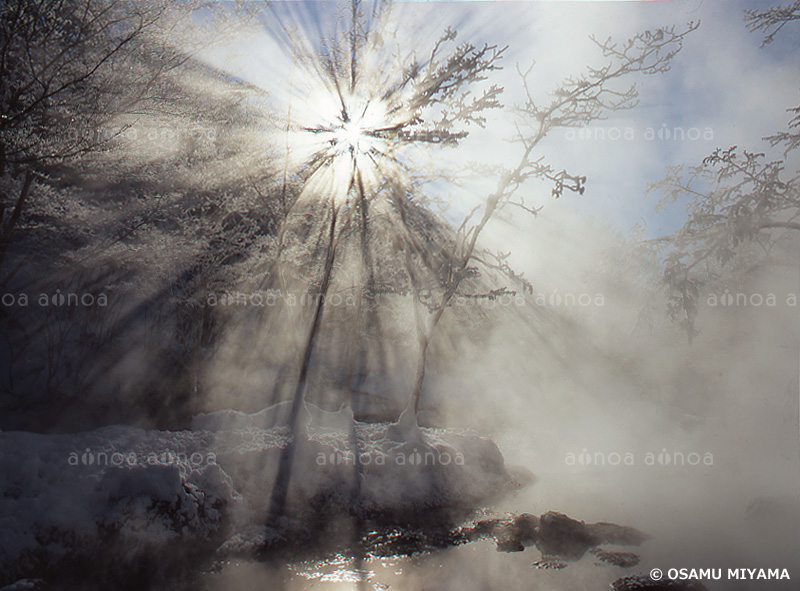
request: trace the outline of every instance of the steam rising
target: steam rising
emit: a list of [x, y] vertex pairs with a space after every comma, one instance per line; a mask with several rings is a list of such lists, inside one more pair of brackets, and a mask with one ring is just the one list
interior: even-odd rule
[[[125, 420], [150, 427], [187, 428], [191, 417], [226, 409], [263, 415], [301, 439], [306, 427], [357, 434], [356, 422], [396, 422], [421, 383], [417, 422], [423, 427], [471, 430], [497, 442], [507, 465], [534, 473], [537, 482], [500, 502], [497, 511], [530, 512], [562, 511], [582, 520], [626, 522], [655, 535], [641, 568], [678, 566], [788, 567], [797, 579], [797, 494], [800, 477], [798, 270], [799, 243], [791, 237], [775, 241], [765, 262], [758, 243], [740, 253], [734, 264], [742, 272], [718, 278], [701, 302], [697, 323], [701, 334], [691, 346], [667, 316], [659, 269], [644, 237], [619, 232], [622, 216], [581, 203], [617, 190], [612, 181], [561, 175], [577, 194], [551, 199], [553, 175], [520, 186], [525, 212], [505, 210], [482, 225], [474, 262], [459, 271], [469, 220], [526, 144], [502, 141], [514, 136], [514, 107], [524, 103], [521, 78], [511, 59], [526, 64], [525, 38], [511, 37], [511, 53], [484, 28], [485, 7], [464, 9], [459, 35], [472, 34], [466, 46], [437, 17], [415, 24], [403, 18], [421, 9], [364, 5], [363, 29], [326, 5], [314, 19], [303, 17], [304, 7], [276, 8], [272, 22], [241, 27], [265, 54], [239, 56], [225, 69], [227, 50], [239, 50], [236, 39], [204, 53], [170, 81], [176, 113], [122, 114], [112, 120], [110, 149], [73, 165], [62, 186], [42, 184], [38, 217], [49, 220], [67, 195], [75, 214], [51, 237], [34, 223], [20, 239], [30, 249], [41, 239], [53, 252], [62, 248], [65, 268], [42, 258], [9, 280], [9, 290], [46, 290], [80, 267], [70, 281], [109, 288], [114, 304], [101, 319], [114, 329], [99, 335], [84, 382], [74, 382], [94, 410], [93, 426]], [[531, 573], [527, 555], [501, 563], [484, 548], [469, 546], [401, 565], [391, 587], [418, 589], [418, 577], [434, 577], [438, 589], [523, 588]], [[586, 165], [636, 188], [659, 147], [602, 145]], [[246, 565], [209, 580], [210, 590], [286, 576], [288, 590], [307, 583], [275, 565]], [[44, 410], [49, 430], [77, 430], [83, 419], [80, 399]], [[279, 460], [253, 456], [236, 467], [244, 474], [261, 474], [251, 493], [274, 486]], [[546, 141], [560, 167], [579, 168], [574, 148], [557, 136]], [[575, 590], [613, 579], [582, 563], [571, 576]], [[32, 334], [50, 334], [56, 323], [47, 311], [30, 323]], [[363, 573], [335, 580], [338, 567], [318, 567], [344, 587], [365, 585]], [[42, 373], [28, 361], [22, 383], [40, 387]], [[559, 580], [537, 576], [537, 589], [564, 588]], [[476, 74], [465, 82], [452, 73], [467, 63]], [[216, 415], [221, 432], [242, 415]], [[651, 150], [630, 168], [625, 157], [640, 149]], [[308, 447], [300, 449], [300, 468], [315, 461]], [[323, 36], [314, 30], [325, 17], [335, 24]], [[545, 68], [538, 83], [565, 77]], [[759, 511], [775, 502], [778, 519]], [[31, 349], [44, 352], [47, 339], [40, 338]], [[388, 575], [376, 565], [371, 582]], [[409, 484], [397, 475], [398, 490]]]

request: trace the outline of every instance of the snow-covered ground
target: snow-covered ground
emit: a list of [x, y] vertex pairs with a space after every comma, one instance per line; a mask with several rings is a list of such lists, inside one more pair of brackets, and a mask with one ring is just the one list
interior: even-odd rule
[[[206, 555], [247, 552], [279, 539], [284, 533], [264, 526], [281, 450], [292, 440], [287, 427], [279, 419], [282, 406], [251, 415], [228, 411], [197, 417], [194, 430], [170, 432], [114, 425], [86, 433], [46, 435], [23, 432], [0, 432], [0, 559], [1, 585], [27, 576], [50, 576], [66, 567], [80, 570], [82, 564], [115, 564], [121, 573], [130, 565], [148, 564], [155, 555], [168, 569], [168, 555]], [[397, 424], [362, 424], [310, 407], [307, 437], [297, 437], [287, 500], [287, 512], [297, 524], [328, 508], [367, 515], [377, 513], [408, 514], [426, 509], [474, 506], [514, 484], [497, 447], [489, 440], [469, 433], [430, 429], [400, 429]]]

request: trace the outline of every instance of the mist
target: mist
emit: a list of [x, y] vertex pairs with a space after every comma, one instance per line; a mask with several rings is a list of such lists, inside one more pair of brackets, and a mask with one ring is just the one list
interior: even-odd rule
[[791, 589], [800, 574], [800, 383], [797, 64], [799, 5], [752, 2], [575, 3], [163, 2], [16, 1], [0, 9], [0, 198], [0, 489], [0, 591], [31, 589], [525, 589]]

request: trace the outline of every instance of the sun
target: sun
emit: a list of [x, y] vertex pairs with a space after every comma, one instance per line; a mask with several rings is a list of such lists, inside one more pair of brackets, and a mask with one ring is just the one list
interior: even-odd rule
[[354, 97], [344, 100], [339, 97], [342, 102], [339, 112], [325, 124], [312, 128], [307, 128], [307, 131], [319, 134], [321, 139], [328, 143], [331, 154], [335, 156], [348, 155], [353, 157], [368, 156], [372, 159], [387, 155], [391, 147], [390, 136], [385, 132], [391, 125], [387, 117], [385, 104], [375, 98], [361, 99]]
[[289, 91], [279, 100], [286, 113], [286, 125], [275, 125], [276, 140], [286, 147], [285, 168], [302, 172], [303, 193], [310, 198], [334, 201], [339, 204], [352, 201], [379, 199], [393, 191], [409, 191], [425, 166], [436, 171], [440, 163], [429, 148], [455, 147], [468, 135], [467, 126], [485, 124], [482, 110], [502, 107], [497, 99], [503, 88], [493, 85], [478, 96], [469, 87], [471, 82], [485, 80], [485, 72], [500, 68], [496, 64], [505, 49], [490, 44], [480, 48], [468, 43], [454, 46], [456, 33], [448, 28], [433, 43], [433, 50], [423, 58], [392, 35], [386, 36], [378, 25], [397, 26], [389, 11], [378, 11], [369, 19], [360, 12], [357, 1], [351, 5], [353, 23], [348, 33], [338, 31], [320, 47], [297, 40], [289, 80]]
[[360, 152], [362, 149], [362, 140], [366, 139], [364, 133], [364, 128], [357, 122], [351, 121], [332, 131], [336, 149], [342, 152]]
[[304, 144], [307, 148], [306, 159], [320, 164], [313, 176], [313, 187], [338, 201], [347, 200], [354, 189], [360, 194], [373, 188], [387, 175], [396, 174], [396, 151], [398, 147], [397, 134], [391, 131], [395, 124], [388, 115], [386, 102], [376, 98], [351, 95], [345, 97], [338, 93], [327, 93], [323, 91], [312, 101], [317, 107], [311, 116], [317, 120], [313, 125], [301, 125], [296, 145]]

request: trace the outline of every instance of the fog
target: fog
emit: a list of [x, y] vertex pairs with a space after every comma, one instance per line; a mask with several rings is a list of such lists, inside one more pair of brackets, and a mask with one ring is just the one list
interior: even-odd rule
[[[701, 589], [672, 569], [722, 568], [723, 578], [700, 576], [706, 589], [791, 589], [800, 572], [800, 368], [797, 116], [797, 2], [776, 13], [769, 2], [240, 3], [104, 5], [101, 0], [70, 0], [69, 5], [19, 1], [19, 14], [2, 7], [2, 119], [0, 123], [0, 360], [0, 487], [0, 591], [28, 589], [499, 589]], [[727, 569], [787, 569], [766, 582]]]

